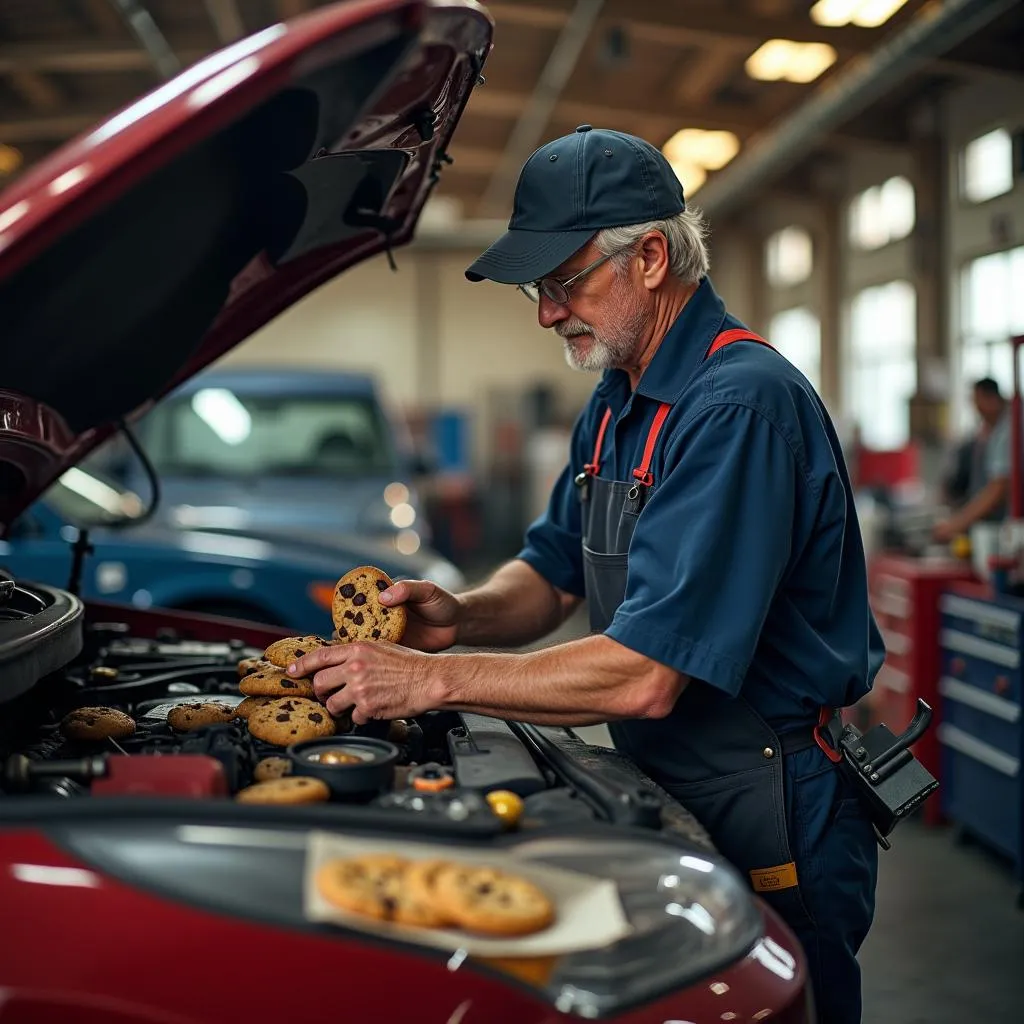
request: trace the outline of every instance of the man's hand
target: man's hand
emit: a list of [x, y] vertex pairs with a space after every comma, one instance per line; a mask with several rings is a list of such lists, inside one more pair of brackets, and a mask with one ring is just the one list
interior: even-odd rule
[[443, 688], [435, 682], [438, 660], [434, 656], [391, 644], [377, 643], [354, 643], [320, 648], [304, 656], [288, 667], [289, 675], [313, 678], [316, 695], [335, 717], [351, 707], [354, 724], [362, 725], [373, 719], [391, 720], [419, 715], [439, 707], [443, 701]]
[[439, 652], [451, 647], [456, 641], [458, 626], [462, 609], [458, 598], [431, 582], [402, 580], [380, 594], [380, 602], [388, 607], [405, 606], [407, 613], [407, 625], [401, 641], [403, 645], [418, 651]]

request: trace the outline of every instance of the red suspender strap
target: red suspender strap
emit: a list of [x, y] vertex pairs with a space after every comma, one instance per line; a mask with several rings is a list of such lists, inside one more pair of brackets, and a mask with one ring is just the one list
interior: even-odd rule
[[[671, 408], [670, 404], [662, 402], [656, 413], [647, 437], [640, 466], [633, 470], [633, 477], [645, 486], [651, 486], [653, 482], [650, 466], [658, 436]], [[766, 340], [746, 329], [740, 328], [724, 331], [716, 336], [707, 354], [709, 358], [726, 345], [743, 340], [753, 341], [771, 347]], [[611, 409], [607, 408], [598, 431], [592, 462], [583, 468], [588, 475], [597, 475], [600, 467], [600, 458], [604, 435], [611, 416]]]
[[753, 341], [771, 347], [769, 342], [757, 335], [744, 328], [725, 330], [718, 334], [712, 343], [707, 354], [708, 358], [727, 345], [737, 341], [746, 340]]
[[612, 414], [609, 406], [605, 411], [599, 429], [596, 440], [592, 462], [584, 466], [584, 472], [595, 477], [599, 473], [601, 452], [605, 433]]
[[661, 403], [656, 413], [648, 434], [643, 453], [641, 465], [633, 470], [633, 477], [646, 486], [652, 486], [653, 478], [649, 470], [657, 438], [671, 407], [669, 403]]

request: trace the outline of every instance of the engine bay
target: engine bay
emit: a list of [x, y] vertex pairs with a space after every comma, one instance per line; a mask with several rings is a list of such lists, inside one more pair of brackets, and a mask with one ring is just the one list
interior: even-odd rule
[[[253, 737], [244, 717], [181, 729], [167, 721], [177, 706], [211, 702], [232, 707], [241, 703], [239, 662], [263, 657], [242, 624], [208, 623], [198, 631], [173, 621], [145, 636], [113, 616], [105, 619], [79, 605], [79, 615], [64, 615], [78, 628], [77, 653], [55, 671], [43, 671], [31, 686], [25, 686], [24, 651], [14, 657], [11, 643], [0, 647], [0, 682], [17, 674], [22, 686], [0, 706], [0, 804], [26, 796], [72, 800], [115, 796], [232, 799], [261, 779], [260, 765], [288, 760], [285, 774], [328, 778], [331, 803], [365, 806], [448, 825], [467, 824], [522, 827], [552, 822], [607, 820], [661, 829], [664, 797], [645, 777], [623, 770], [612, 750], [604, 757], [567, 730], [540, 729], [466, 713], [434, 712], [413, 719], [356, 726], [338, 721], [336, 734], [323, 741], [278, 745]], [[48, 645], [47, 628], [35, 634], [33, 621], [56, 603], [77, 601], [68, 593], [21, 583], [0, 606], [0, 625], [36, 642], [30, 653]], [[69, 735], [65, 717], [79, 709], [107, 708], [131, 718], [130, 735], [89, 739]], [[340, 785], [331, 780], [331, 770], [341, 765], [357, 769]]]

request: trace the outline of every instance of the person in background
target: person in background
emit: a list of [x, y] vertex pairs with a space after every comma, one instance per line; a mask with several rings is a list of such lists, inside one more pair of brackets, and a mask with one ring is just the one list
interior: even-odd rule
[[973, 398], [981, 423], [974, 437], [959, 449], [958, 469], [946, 483], [947, 495], [954, 498], [960, 493], [965, 503], [951, 516], [937, 523], [933, 532], [937, 541], [946, 542], [968, 531], [975, 523], [1005, 519], [1009, 491], [1010, 461], [1009, 410], [996, 381], [990, 378], [984, 378], [974, 383]]

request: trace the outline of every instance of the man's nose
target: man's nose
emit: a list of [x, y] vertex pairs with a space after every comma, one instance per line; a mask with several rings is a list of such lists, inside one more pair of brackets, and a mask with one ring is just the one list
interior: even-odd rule
[[545, 294], [541, 292], [538, 305], [538, 319], [540, 326], [546, 329], [552, 328], [556, 324], [569, 318], [570, 314], [568, 307], [556, 303]]

